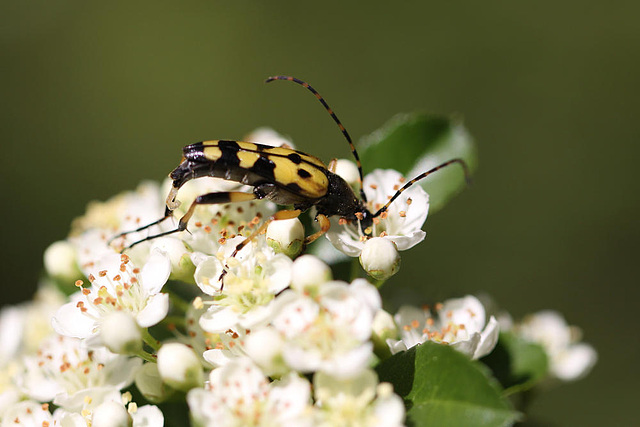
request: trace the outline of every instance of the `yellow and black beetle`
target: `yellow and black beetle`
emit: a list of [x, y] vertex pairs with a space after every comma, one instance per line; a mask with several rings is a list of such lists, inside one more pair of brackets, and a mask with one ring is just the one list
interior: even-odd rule
[[[220, 192], [204, 194], [197, 197], [179, 221], [177, 228], [144, 238], [131, 244], [127, 248], [152, 239], [185, 230], [197, 205], [232, 203], [257, 199], [268, 199], [280, 205], [292, 205], [294, 209], [278, 211], [235, 248], [232, 257], [256, 236], [263, 232], [271, 221], [294, 218], [312, 207], [316, 208], [316, 221], [320, 223], [321, 230], [307, 237], [304, 244], [312, 242], [330, 229], [329, 217], [338, 216], [349, 222], [359, 222], [363, 235], [370, 236], [373, 220], [384, 213], [392, 202], [405, 190], [417, 181], [442, 168], [454, 163], [461, 164], [468, 182], [469, 173], [466, 163], [458, 158], [450, 160], [423, 173], [409, 181], [392, 196], [387, 203], [373, 214], [366, 206], [366, 197], [361, 185], [359, 199], [347, 182], [335, 173], [335, 159], [327, 166], [317, 158], [302, 152], [282, 147], [272, 147], [256, 143], [227, 140], [211, 140], [184, 146], [182, 163], [171, 172], [172, 187], [166, 201], [165, 216], [150, 224], [115, 236], [112, 240], [130, 233], [141, 231], [159, 223], [172, 216], [174, 210], [181, 204], [175, 199], [179, 190], [187, 181], [203, 177], [215, 177], [252, 186], [253, 192]], [[265, 81], [286, 80], [299, 84], [311, 91], [322, 104], [337, 124], [348, 142], [357, 164], [361, 184], [363, 179], [360, 160], [350, 136], [335, 114], [318, 92], [305, 82], [290, 76], [273, 76]]]

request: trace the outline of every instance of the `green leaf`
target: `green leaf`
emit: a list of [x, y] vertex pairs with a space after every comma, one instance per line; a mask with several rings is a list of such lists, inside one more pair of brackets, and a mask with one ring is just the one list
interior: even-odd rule
[[520, 414], [514, 410], [509, 402], [502, 394], [497, 382], [488, 376], [486, 367], [458, 352], [449, 346], [428, 342], [412, 348], [405, 352], [399, 353], [381, 363], [376, 369], [381, 381], [392, 382], [396, 393], [403, 397], [407, 406], [407, 423], [414, 426], [501, 426], [510, 425], [520, 418]]
[[530, 389], [536, 384], [547, 376], [549, 367], [545, 350], [538, 344], [529, 342], [509, 332], [500, 333], [499, 341], [494, 351], [481, 360], [489, 367], [505, 389], [505, 394], [508, 395]]
[[[362, 140], [360, 146], [360, 154], [365, 174], [377, 168], [397, 170], [410, 179], [453, 158], [463, 158], [473, 173], [477, 165], [477, 156], [475, 143], [459, 118], [419, 113], [397, 115], [381, 128]], [[440, 209], [452, 197], [466, 186], [463, 171], [456, 163], [428, 176], [418, 183], [430, 194], [430, 209], [432, 213]]]

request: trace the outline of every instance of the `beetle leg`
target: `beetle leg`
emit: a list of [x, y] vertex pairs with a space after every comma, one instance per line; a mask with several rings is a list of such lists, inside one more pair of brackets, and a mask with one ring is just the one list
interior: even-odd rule
[[309, 236], [305, 240], [305, 245], [308, 245], [327, 232], [330, 228], [331, 223], [327, 216], [322, 214], [318, 214], [315, 219], [318, 221], [321, 227], [321, 230]]
[[[241, 250], [256, 237], [266, 231], [267, 228], [270, 223], [275, 220], [280, 220], [297, 218], [301, 213], [302, 211], [298, 209], [292, 210], [282, 210], [277, 212], [266, 220], [260, 227], [256, 229], [253, 233], [240, 243], [238, 244], [230, 256], [230, 258], [234, 258], [240, 250]], [[227, 273], [229, 268], [227, 263], [225, 263], [225, 267], [218, 279], [221, 282]], [[224, 284], [223, 282], [221, 285], [221, 291]]]
[[[149, 236], [145, 238], [132, 243], [122, 250], [129, 249], [140, 243], [178, 232], [186, 230], [189, 221], [195, 210], [196, 206], [201, 205], [208, 205], [230, 203], [253, 200], [257, 197], [253, 193], [233, 192], [217, 192], [215, 193], [210, 193], [198, 196], [192, 203], [186, 213], [180, 219], [177, 228], [172, 230]], [[165, 217], [153, 223], [133, 231], [139, 231], [159, 223], [173, 214], [168, 208], [169, 216], [165, 212]], [[127, 232], [120, 235], [124, 235], [132, 232]]]

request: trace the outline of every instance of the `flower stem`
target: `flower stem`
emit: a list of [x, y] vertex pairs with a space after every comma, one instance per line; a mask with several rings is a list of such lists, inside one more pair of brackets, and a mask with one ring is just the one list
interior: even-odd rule
[[160, 346], [161, 346], [159, 341], [154, 338], [149, 332], [148, 329], [143, 329], [143, 341], [156, 352], [159, 350]]
[[135, 355], [136, 355], [144, 360], [148, 362], [155, 363], [157, 363], [157, 359], [151, 354], [143, 350], [141, 350], [135, 353]]

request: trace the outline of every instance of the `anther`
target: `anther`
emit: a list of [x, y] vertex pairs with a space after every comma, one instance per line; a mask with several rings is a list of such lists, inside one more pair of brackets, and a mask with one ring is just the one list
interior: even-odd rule
[[406, 218], [406, 211], [400, 211], [399, 214], [399, 216], [404, 218], [405, 216]]
[[77, 287], [81, 287], [83, 286], [83, 282], [82, 280], [78, 280], [75, 282], [75, 286]]

